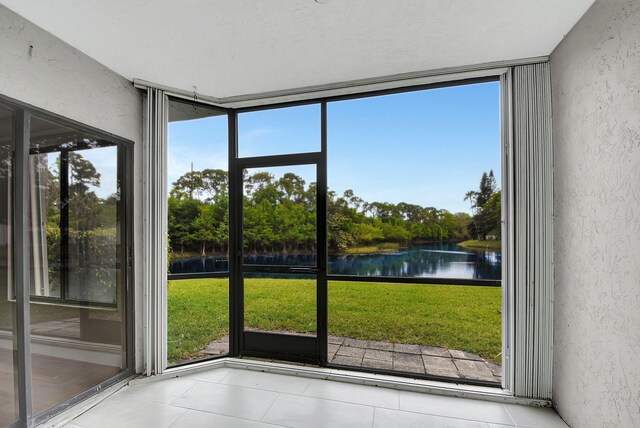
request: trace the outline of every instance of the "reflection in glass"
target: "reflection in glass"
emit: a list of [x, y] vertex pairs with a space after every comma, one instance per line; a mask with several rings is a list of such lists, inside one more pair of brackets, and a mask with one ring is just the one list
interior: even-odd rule
[[[169, 100], [168, 146], [168, 206], [169, 274], [192, 273], [228, 273], [229, 225], [228, 154], [228, 117], [224, 112], [203, 106], [176, 100]], [[229, 293], [228, 276], [209, 279], [182, 279], [168, 281], [168, 318], [167, 357], [169, 365], [228, 353], [229, 313]]]
[[17, 372], [17, 363], [14, 359], [15, 352], [15, 332], [16, 322], [15, 305], [13, 301], [12, 278], [12, 251], [11, 246], [13, 229], [12, 228], [12, 154], [14, 147], [14, 115], [13, 111], [0, 107], [0, 196], [0, 239], [0, 386], [0, 426], [10, 426], [18, 419], [18, 397], [15, 376]]
[[311, 152], [319, 152], [321, 148], [320, 115], [320, 104], [310, 104], [298, 106], [254, 111], [238, 114], [238, 151], [239, 157], [249, 157]]
[[116, 292], [118, 251], [120, 245], [118, 229], [118, 213], [120, 197], [117, 180], [111, 180], [109, 175], [116, 172], [111, 168], [117, 165], [118, 149], [112, 146], [68, 153], [69, 183], [68, 202], [68, 258], [69, 286], [67, 293], [68, 299], [75, 300], [115, 304], [117, 296]]
[[29, 165], [30, 180], [29, 219], [31, 290], [31, 346], [33, 413], [38, 414], [101, 383], [126, 369], [126, 251], [124, 243], [124, 198], [122, 192], [122, 153], [118, 147], [93, 135], [37, 117], [32, 117]]

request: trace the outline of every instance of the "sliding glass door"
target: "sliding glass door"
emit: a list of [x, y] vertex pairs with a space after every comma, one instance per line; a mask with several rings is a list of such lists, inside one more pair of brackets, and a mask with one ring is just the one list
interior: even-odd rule
[[8, 100], [6, 107], [0, 104], [0, 155], [0, 182], [3, 197], [0, 201], [0, 288], [2, 294], [0, 335], [0, 358], [2, 382], [4, 399], [0, 408], [0, 420], [3, 425], [17, 419], [23, 424], [36, 423], [107, 385], [132, 374], [133, 361], [130, 307], [132, 252], [130, 237], [130, 144], [114, 137]]
[[0, 426], [10, 426], [19, 419], [18, 362], [16, 329], [17, 325], [17, 317], [15, 303], [12, 298], [11, 291], [13, 287], [13, 254], [11, 250], [12, 237], [14, 232], [12, 215], [13, 197], [12, 173], [13, 169], [13, 155], [15, 148], [15, 111], [8, 107], [0, 106], [0, 196], [0, 251], [0, 386]]

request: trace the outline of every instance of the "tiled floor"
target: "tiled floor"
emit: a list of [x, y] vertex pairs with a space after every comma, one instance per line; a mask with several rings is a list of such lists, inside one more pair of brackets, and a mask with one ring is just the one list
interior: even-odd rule
[[[38, 414], [68, 399], [73, 397], [114, 376], [121, 371], [119, 367], [90, 363], [36, 354], [32, 354], [31, 358], [32, 372], [32, 398], [33, 414]], [[0, 426], [8, 425], [15, 420], [14, 390], [14, 369], [13, 354], [10, 350], [0, 349], [0, 397]]]
[[[500, 384], [502, 380], [502, 368], [491, 361], [484, 359], [477, 355], [463, 351], [438, 347], [362, 340], [339, 336], [328, 336], [328, 364], [390, 370], [402, 372], [442, 376], [450, 378], [480, 380]], [[206, 356], [226, 354], [229, 348], [229, 339], [227, 335], [221, 339], [210, 343], [203, 352]]]
[[182, 427], [349, 427], [416, 427], [489, 428], [522, 427], [567, 428], [563, 421], [550, 409], [446, 397], [332, 381], [230, 368], [215, 368], [174, 378], [142, 381], [122, 389], [68, 424], [68, 428], [129, 427], [143, 428]]

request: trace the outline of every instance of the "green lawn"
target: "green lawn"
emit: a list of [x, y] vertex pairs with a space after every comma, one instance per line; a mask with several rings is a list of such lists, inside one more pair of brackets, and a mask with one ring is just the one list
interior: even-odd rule
[[501, 240], [469, 240], [458, 243], [459, 246], [473, 249], [496, 250], [501, 250]]
[[[329, 334], [362, 339], [437, 346], [468, 351], [499, 362], [501, 349], [501, 288], [494, 287], [348, 282], [329, 282]], [[168, 293], [168, 352], [170, 364], [195, 357], [209, 342], [228, 334], [228, 279], [198, 279], [190, 280], [170, 281]], [[278, 331], [315, 332], [315, 280], [245, 279], [245, 323], [247, 328]]]

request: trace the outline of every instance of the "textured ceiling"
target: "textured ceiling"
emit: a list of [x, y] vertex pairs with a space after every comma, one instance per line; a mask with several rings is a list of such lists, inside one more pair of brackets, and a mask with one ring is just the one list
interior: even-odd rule
[[138, 78], [186, 90], [197, 86], [199, 94], [223, 97], [325, 84], [394, 74], [548, 55], [590, 6], [594, 0], [227, 0], [63, 0], [2, 0], [6, 6], [127, 78]]

